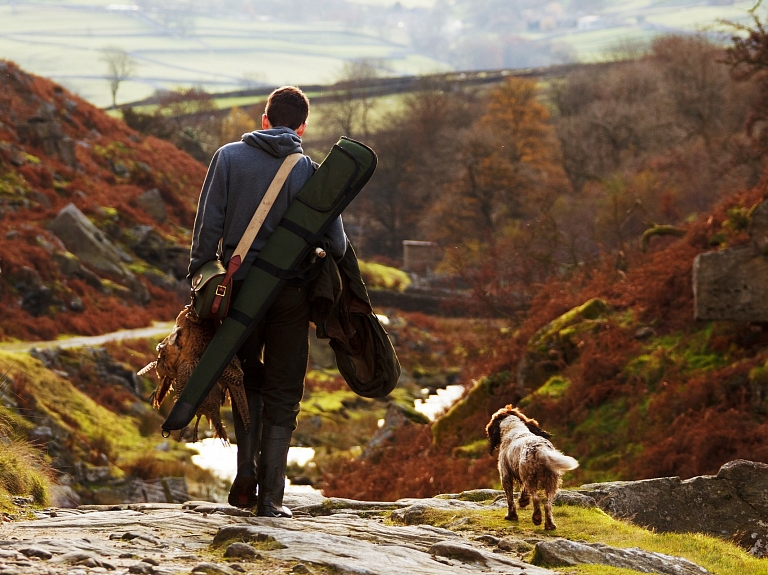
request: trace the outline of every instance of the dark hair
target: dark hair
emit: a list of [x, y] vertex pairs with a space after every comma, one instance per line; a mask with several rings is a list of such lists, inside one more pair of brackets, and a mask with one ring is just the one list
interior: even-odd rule
[[306, 122], [309, 112], [309, 100], [305, 94], [298, 88], [294, 86], [284, 86], [273, 91], [270, 95], [266, 105], [265, 112], [272, 127], [287, 127], [293, 130], [297, 129]]

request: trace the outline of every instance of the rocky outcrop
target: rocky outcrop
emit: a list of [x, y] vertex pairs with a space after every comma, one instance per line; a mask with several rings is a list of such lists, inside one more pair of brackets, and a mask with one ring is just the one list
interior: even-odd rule
[[598, 543], [591, 544], [558, 538], [553, 540], [543, 541], [536, 544], [535, 549], [536, 561], [551, 566], [574, 566], [584, 564], [598, 564], [633, 570], [646, 573], [657, 573], [663, 575], [702, 575], [710, 572], [686, 559], [653, 552], [649, 552], [636, 548], [618, 548]]
[[120, 250], [73, 204], [71, 203], [64, 207], [49, 225], [49, 229], [62, 241], [69, 251], [87, 265], [117, 277], [119, 281], [129, 288], [128, 294], [139, 302], [145, 303], [149, 301], [149, 293], [144, 285], [123, 263], [123, 256]]
[[160, 192], [157, 188], [153, 188], [144, 192], [136, 198], [136, 204], [156, 221], [159, 222], [164, 222], [167, 218], [167, 212], [161, 196]]
[[750, 216], [749, 234], [752, 241], [749, 244], [719, 251], [703, 253], [696, 257], [693, 267], [693, 281], [695, 318], [702, 320], [724, 320], [762, 322], [768, 321], [768, 202], [763, 201], [752, 212]]
[[43, 113], [31, 117], [25, 122], [17, 124], [16, 128], [20, 143], [27, 144], [42, 148], [47, 156], [58, 157], [67, 167], [74, 168], [78, 165], [75, 153], [75, 141], [64, 133], [61, 123], [50, 118], [50, 113]]
[[696, 477], [683, 481], [678, 477], [672, 477], [630, 482], [616, 482], [584, 485], [579, 489], [580, 493], [593, 497], [601, 508], [611, 515], [660, 532], [699, 532], [721, 537], [732, 537], [752, 554], [758, 557], [768, 557], [768, 464], [737, 460], [722, 466], [717, 475]]
[[518, 364], [516, 376], [518, 393], [523, 397], [542, 386], [550, 377], [564, 369], [579, 356], [579, 335], [585, 332], [601, 330], [604, 321], [603, 317], [608, 308], [606, 301], [599, 298], [594, 298], [570, 310], [552, 321], [537, 331], [527, 344], [525, 352]]

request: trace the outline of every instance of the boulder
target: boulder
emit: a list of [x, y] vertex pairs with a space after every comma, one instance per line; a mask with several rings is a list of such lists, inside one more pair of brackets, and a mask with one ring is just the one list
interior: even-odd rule
[[768, 259], [760, 255], [753, 244], [743, 246], [719, 251], [699, 254], [694, 261], [693, 270], [694, 311], [697, 320], [728, 320], [746, 322], [768, 322]]
[[750, 322], [768, 322], [768, 249], [768, 202], [763, 201], [750, 211], [748, 231], [752, 240], [750, 244], [714, 252], [703, 253], [696, 257], [693, 268], [693, 282], [695, 318], [703, 320], [726, 320]]
[[189, 247], [174, 244], [166, 239], [151, 226], [143, 225], [132, 228], [127, 234], [127, 240], [134, 253], [159, 270], [179, 280], [186, 278], [189, 261]]
[[599, 564], [638, 571], [644, 573], [657, 573], [663, 575], [702, 575], [710, 572], [705, 569], [685, 559], [654, 552], [650, 552], [635, 548], [618, 548], [598, 543], [592, 544], [558, 538], [538, 542], [535, 547], [534, 558], [535, 563], [550, 566], [574, 566], [582, 564]]
[[42, 113], [31, 117], [25, 122], [16, 125], [17, 132], [20, 142], [42, 148], [48, 156], [57, 157], [66, 165], [71, 168], [77, 168], [74, 140], [66, 135], [63, 131], [61, 123], [50, 118], [50, 110]]
[[753, 209], [750, 215], [750, 222], [748, 232], [759, 253], [768, 257], [768, 202], [763, 201]]
[[75, 254], [80, 260], [97, 269], [124, 278], [134, 275], [122, 265], [122, 259], [118, 250], [103, 234], [74, 204], [70, 203], [62, 209], [53, 221], [48, 226], [51, 231], [62, 240], [68, 250]]
[[50, 489], [51, 506], [58, 508], [77, 508], [81, 503], [81, 499], [71, 486], [67, 485], [53, 485]]
[[158, 222], [164, 222], [167, 218], [167, 213], [160, 192], [157, 188], [153, 188], [144, 192], [136, 198], [136, 205]]
[[578, 492], [594, 498], [598, 506], [611, 515], [660, 532], [699, 532], [732, 539], [757, 557], [768, 557], [768, 464], [739, 460], [722, 465], [716, 476], [701, 476], [682, 481], [679, 476], [630, 482], [614, 482], [583, 485]]
[[143, 480], [135, 478], [130, 478], [112, 481], [105, 485], [91, 490], [87, 494], [89, 502], [101, 505], [107, 505], [123, 503], [179, 503], [189, 500], [187, 484], [183, 477], [169, 477], [156, 480]]
[[123, 265], [121, 251], [73, 204], [71, 203], [64, 207], [49, 225], [49, 228], [79, 260], [96, 269], [116, 276], [120, 282], [127, 286], [131, 297], [141, 303], [147, 303], [150, 298], [145, 285], [129, 270]]

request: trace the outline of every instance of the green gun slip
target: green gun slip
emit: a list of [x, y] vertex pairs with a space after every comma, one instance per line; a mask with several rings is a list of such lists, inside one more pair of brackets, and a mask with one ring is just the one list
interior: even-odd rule
[[222, 324], [204, 353], [189, 380], [162, 427], [163, 435], [167, 436], [171, 431], [185, 428], [193, 419], [197, 410], [228, 364], [277, 296], [287, 280], [300, 276], [299, 267], [309, 252], [321, 243], [324, 232], [349, 204], [369, 180], [376, 168], [377, 158], [373, 150], [358, 142], [342, 137], [335, 145], [314, 174], [301, 189], [289, 207], [282, 221], [269, 239], [250, 269], [236, 300], [232, 304]]

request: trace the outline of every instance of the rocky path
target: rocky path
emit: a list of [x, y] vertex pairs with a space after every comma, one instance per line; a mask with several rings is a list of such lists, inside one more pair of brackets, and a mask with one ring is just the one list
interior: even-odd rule
[[[553, 575], [559, 572], [527, 563], [522, 557], [535, 547], [536, 555], [550, 565], [604, 564], [664, 575], [705, 575], [707, 571], [687, 560], [637, 549], [619, 549], [605, 545], [571, 541], [547, 534], [526, 540], [467, 531], [457, 532], [418, 523], [428, 510], [461, 511], [493, 508], [503, 515], [507, 503], [499, 491], [479, 490], [467, 494], [489, 496], [480, 503], [448, 495], [430, 499], [405, 499], [394, 502], [369, 502], [323, 497], [318, 494], [287, 495], [286, 502], [295, 512], [294, 519], [258, 518], [248, 511], [217, 503], [193, 501], [182, 504], [143, 503], [108, 506], [82, 506], [76, 509], [50, 509], [37, 513], [37, 519], [7, 523], [0, 526], [0, 575], [85, 575], [106, 573], [148, 575], [196, 574], [219, 575], [305, 574], [418, 575], [442, 575], [479, 573], [525, 575]], [[584, 505], [590, 497], [571, 492], [561, 504]]]
[[[439, 574], [492, 573], [522, 575], [546, 575], [554, 572], [525, 563], [515, 552], [489, 548], [487, 544], [469, 540], [454, 532], [425, 525], [395, 526], [384, 521], [391, 511], [411, 507], [415, 501], [385, 503], [327, 500], [318, 495], [300, 495], [287, 500], [297, 515], [293, 520], [254, 517], [251, 513], [224, 505], [202, 502], [179, 504], [134, 504], [111, 506], [90, 506], [41, 512], [39, 519], [6, 524], [0, 527], [0, 575], [81, 575], [110, 572], [161, 575], [175, 573], [206, 573], [216, 575], [235, 575], [239, 573], [348, 573], [376, 575], [399, 573]], [[477, 502], [430, 500], [440, 507], [478, 507]]]
[[50, 341], [24, 342], [0, 343], [0, 351], [15, 352], [23, 353], [35, 348], [41, 349], [58, 347], [63, 349], [67, 348], [100, 346], [107, 342], [136, 339], [142, 339], [159, 336], [166, 336], [172, 329], [175, 322], [156, 322], [151, 327], [122, 330], [96, 336], [82, 336]]

